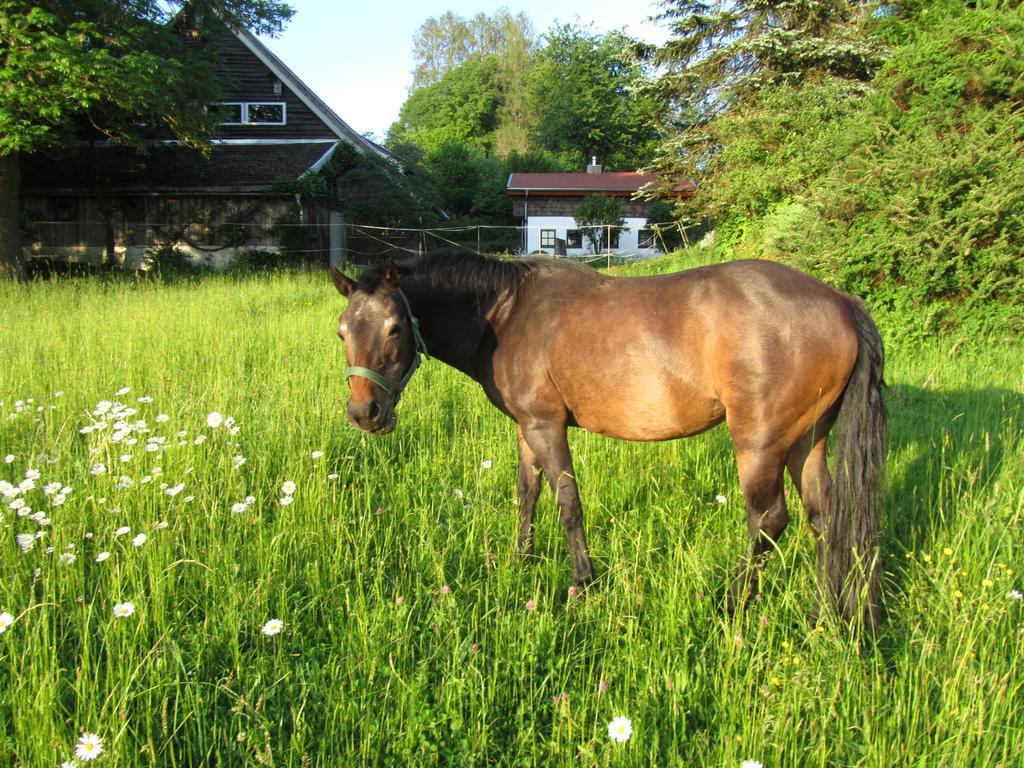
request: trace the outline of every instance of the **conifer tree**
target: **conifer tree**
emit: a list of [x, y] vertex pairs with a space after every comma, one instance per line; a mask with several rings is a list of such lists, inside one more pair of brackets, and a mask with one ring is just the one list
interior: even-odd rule
[[754, 103], [759, 92], [777, 85], [795, 86], [830, 79], [848, 82], [854, 94], [871, 80], [884, 58], [884, 47], [864, 31], [877, 4], [846, 0], [663, 0], [658, 20], [667, 25], [673, 36], [653, 54], [663, 73], [652, 90], [665, 106], [667, 117], [660, 126], [663, 140], [655, 168], [666, 181], [684, 178], [704, 179], [712, 171], [717, 153], [729, 138], [717, 131], [716, 118], [729, 110]]

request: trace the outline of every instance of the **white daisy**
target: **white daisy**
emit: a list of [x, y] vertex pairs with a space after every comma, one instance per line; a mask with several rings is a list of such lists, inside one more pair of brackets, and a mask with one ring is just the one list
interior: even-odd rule
[[286, 506], [290, 505], [293, 501], [293, 496], [284, 496], [278, 500], [281, 506]]
[[296, 490], [296, 485], [293, 481], [289, 480], [282, 483], [281, 488], [282, 493], [289, 495], [293, 495]]
[[148, 536], [144, 533], [139, 533], [133, 538], [132, 542], [133, 546], [137, 548], [142, 546], [146, 543]]
[[135, 607], [133, 603], [128, 602], [114, 604], [113, 613], [116, 618], [125, 618], [135, 614]]
[[122, 526], [115, 530], [114, 535], [115, 537], [119, 537], [126, 534], [130, 533], [131, 529], [129, 526]]
[[316, 450], [311, 453], [311, 457], [313, 460], [322, 458], [325, 455], [323, 450]]
[[110, 553], [106, 551], [102, 551], [96, 555], [95, 562], [100, 563], [106, 560], [110, 557]]
[[93, 733], [83, 732], [75, 749], [75, 756], [79, 759], [85, 761], [89, 761], [94, 759], [102, 753], [103, 743], [102, 739]]
[[273, 636], [278, 634], [283, 630], [284, 624], [280, 619], [271, 619], [264, 624], [261, 631], [265, 636]]
[[608, 735], [614, 742], [623, 743], [629, 740], [632, 734], [632, 723], [626, 716], [616, 716], [610, 723], [608, 727]]
[[13, 615], [5, 611], [0, 613], [0, 634], [4, 633], [8, 627], [12, 625], [14, 621]]
[[210, 428], [216, 428], [222, 425], [224, 421], [224, 416], [220, 413], [215, 411], [208, 414], [206, 422]]
[[18, 534], [16, 537], [16, 541], [20, 549], [24, 553], [28, 553], [34, 546], [36, 537], [31, 534]]

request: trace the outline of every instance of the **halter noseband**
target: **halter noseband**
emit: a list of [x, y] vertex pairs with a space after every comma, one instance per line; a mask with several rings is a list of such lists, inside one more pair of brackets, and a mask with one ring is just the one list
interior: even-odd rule
[[358, 366], [351, 366], [346, 369], [345, 378], [356, 376], [368, 379], [383, 389], [392, 399], [392, 407], [397, 404], [402, 392], [422, 362], [423, 355], [429, 357], [427, 349], [419, 330], [419, 323], [413, 312], [406, 296], [402, 291], [396, 291], [406, 310], [410, 322], [415, 344], [415, 354], [407, 371], [397, 385], [392, 384], [379, 373], [371, 369]]

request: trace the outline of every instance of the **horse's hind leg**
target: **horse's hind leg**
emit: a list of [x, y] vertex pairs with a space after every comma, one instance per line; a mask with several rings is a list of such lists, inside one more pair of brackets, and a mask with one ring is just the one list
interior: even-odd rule
[[518, 465], [517, 494], [519, 505], [519, 520], [518, 551], [524, 556], [528, 557], [533, 555], [533, 529], [536, 506], [541, 489], [541, 468], [533, 451], [526, 441], [521, 428], [517, 428], [519, 461]]
[[782, 486], [783, 458], [774, 450], [738, 450], [736, 455], [740, 482], [746, 503], [748, 522], [748, 530], [752, 544], [751, 554], [741, 562], [739, 572], [730, 589], [728, 600], [728, 609], [731, 614], [757, 592], [759, 572], [776, 542], [787, 526], [788, 516]]

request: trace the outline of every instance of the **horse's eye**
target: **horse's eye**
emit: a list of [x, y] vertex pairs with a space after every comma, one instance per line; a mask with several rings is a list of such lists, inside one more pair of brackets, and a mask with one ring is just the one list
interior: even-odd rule
[[396, 323], [389, 328], [388, 333], [389, 338], [397, 338], [401, 334], [402, 328], [401, 324]]

